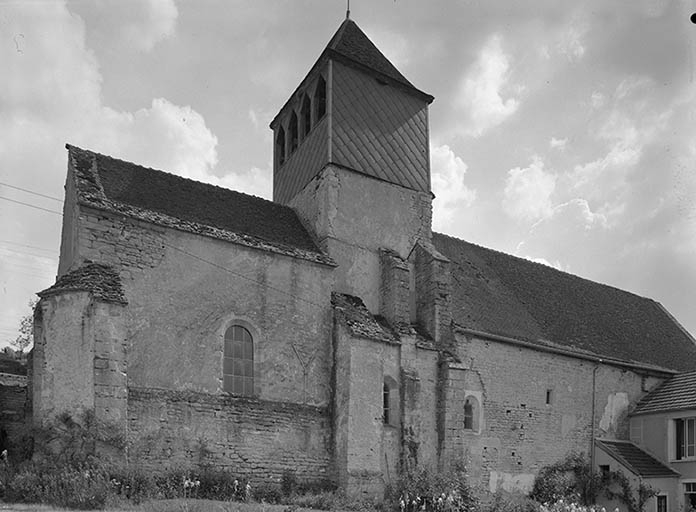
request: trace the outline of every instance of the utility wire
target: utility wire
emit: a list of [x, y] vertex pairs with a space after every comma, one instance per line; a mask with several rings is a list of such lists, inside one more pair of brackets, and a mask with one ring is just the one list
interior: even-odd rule
[[12, 241], [6, 240], [0, 240], [0, 244], [9, 244], [24, 247], [56, 253], [57, 251], [54, 249], [45, 248], [31, 245], [24, 244]]
[[62, 216], [63, 214], [62, 213], [57, 211], [44, 208], [27, 203], [0, 196], [0, 200], [1, 199], [15, 203], [33, 208], [44, 211], [57, 214]]
[[0, 186], [1, 185], [18, 190], [32, 194], [42, 197], [54, 200], [62, 203], [63, 201], [64, 200], [58, 198], [40, 193], [27, 189], [12, 185], [2, 182], [0, 182]]
[[[229, 273], [240, 278], [257, 284], [267, 289], [272, 290], [316, 307], [325, 307], [322, 305], [278, 288], [276, 288], [266, 283], [257, 280], [253, 278], [232, 270], [228, 268], [196, 255], [178, 247], [163, 241], [161, 243], [168, 247], [214, 267]], [[60, 215], [63, 213], [52, 210], [45, 209], [34, 205], [13, 200], [0, 196], [0, 198], [30, 207], [35, 208]]]

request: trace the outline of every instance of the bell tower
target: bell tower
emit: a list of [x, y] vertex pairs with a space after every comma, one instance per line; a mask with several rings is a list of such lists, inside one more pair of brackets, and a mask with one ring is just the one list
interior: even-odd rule
[[389, 250], [404, 259], [408, 258], [417, 240], [431, 238], [431, 190], [429, 148], [428, 106], [434, 99], [411, 84], [377, 48], [353, 20], [346, 18], [310, 70], [270, 124], [274, 134], [273, 199], [277, 202], [291, 206], [295, 209], [321, 245], [339, 264], [336, 274], [337, 291], [360, 296], [372, 312], [379, 310], [380, 250]]

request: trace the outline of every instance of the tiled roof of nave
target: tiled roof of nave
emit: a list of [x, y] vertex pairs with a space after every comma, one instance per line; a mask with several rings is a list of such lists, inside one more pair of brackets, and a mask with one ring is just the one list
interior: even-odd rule
[[[89, 204], [175, 228], [224, 239], [230, 239], [219, 235], [226, 233], [241, 235], [239, 239], [232, 237], [232, 241], [251, 242], [255, 240], [281, 249], [298, 250], [321, 262], [330, 263], [330, 259], [319, 250], [293, 210], [288, 207], [257, 197], [216, 186], [199, 182], [111, 157], [67, 145], [77, 167], [79, 199]], [[137, 215], [142, 211], [155, 213], [153, 215]], [[125, 205], [134, 209], [114, 208], [118, 205]]]
[[453, 316], [455, 323], [462, 327], [549, 346], [561, 346], [602, 356], [647, 364], [680, 371], [696, 369], [696, 343], [655, 301], [606, 285], [601, 284], [537, 263], [482, 247], [449, 236], [434, 233], [433, 244], [452, 262]]

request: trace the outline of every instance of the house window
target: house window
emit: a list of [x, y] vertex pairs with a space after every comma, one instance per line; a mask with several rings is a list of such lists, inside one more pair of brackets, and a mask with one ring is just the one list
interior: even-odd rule
[[609, 475], [610, 471], [610, 466], [608, 465], [599, 465], [600, 473], [602, 477], [606, 477]]
[[326, 112], [326, 83], [322, 76], [320, 77], [317, 84], [314, 97], [315, 116], [315, 120], [318, 121], [323, 118]]
[[290, 118], [288, 130], [289, 130], [290, 146], [290, 153], [294, 152], [298, 146], [298, 121], [296, 113], [295, 114], [294, 110]]
[[281, 166], [285, 161], [285, 129], [281, 126], [278, 131], [276, 141], [276, 150], [278, 157], [278, 162]]
[[480, 413], [479, 408], [479, 403], [477, 399], [473, 396], [467, 396], [464, 403], [464, 429], [466, 430], [479, 431], [479, 417]]
[[223, 390], [235, 395], [246, 396], [252, 396], [254, 375], [253, 366], [254, 359], [253, 354], [253, 342], [252, 337], [247, 329], [239, 325], [233, 325], [226, 330], [224, 340], [223, 375]]
[[551, 389], [547, 389], [546, 392], [546, 399], [545, 401], [546, 405], [550, 405], [552, 402], [552, 391]]
[[388, 384], [385, 382], [383, 385], [383, 420], [385, 424], [390, 424], [390, 390]]
[[301, 111], [301, 138], [304, 139], [311, 129], [311, 105], [309, 97], [305, 94], [302, 102]]
[[686, 507], [686, 510], [691, 510], [696, 508], [696, 482], [686, 482], [684, 484], [685, 498], [684, 503]]
[[687, 418], [683, 419], [675, 419], [675, 459], [679, 460], [696, 457], [696, 418]]
[[656, 496], [656, 512], [667, 512], [667, 496], [665, 495], [660, 495]]

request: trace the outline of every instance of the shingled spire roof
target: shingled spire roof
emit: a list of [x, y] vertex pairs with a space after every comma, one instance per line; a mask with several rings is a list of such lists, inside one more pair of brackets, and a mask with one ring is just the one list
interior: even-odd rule
[[369, 73], [376, 74], [395, 82], [407, 90], [423, 97], [429, 103], [433, 101], [433, 97], [419, 90], [399, 72], [397, 68], [388, 60], [353, 20], [346, 18], [328, 44], [326, 48], [325, 53], [350, 65], [356, 66]]

